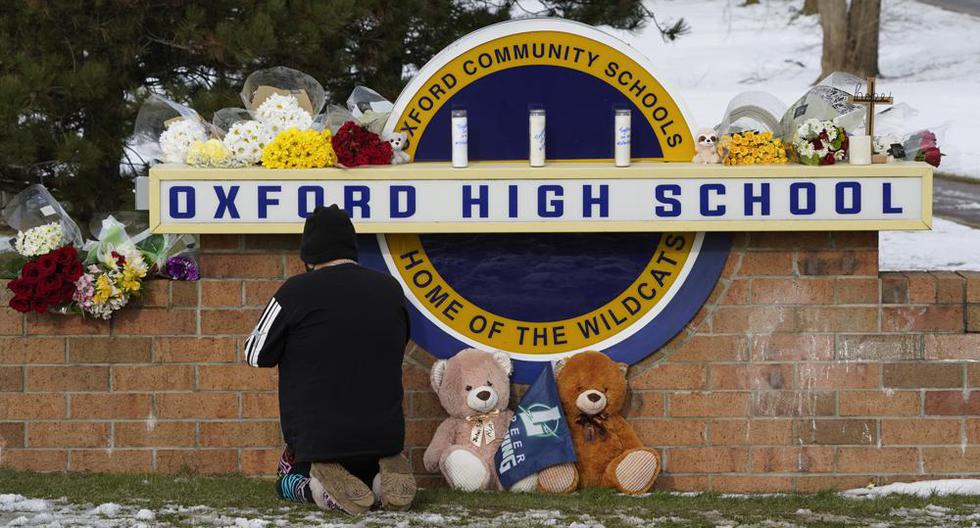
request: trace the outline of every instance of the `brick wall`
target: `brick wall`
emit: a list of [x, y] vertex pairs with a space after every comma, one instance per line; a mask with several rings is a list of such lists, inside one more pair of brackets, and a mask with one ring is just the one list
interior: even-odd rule
[[[874, 482], [956, 476], [980, 476], [980, 326], [980, 273], [878, 273], [876, 233], [770, 233], [738, 235], [723, 275], [708, 302], [686, 329], [663, 349], [631, 369], [632, 396], [628, 412], [643, 441], [664, 451], [665, 471], [658, 484], [663, 488], [734, 491], [799, 490], [861, 486]], [[149, 282], [140, 309], [124, 310], [111, 324], [50, 315], [23, 317], [3, 307], [0, 313], [0, 466], [36, 470], [273, 473], [280, 448], [275, 371], [241, 366], [242, 335], [250, 331], [265, 302], [284, 277], [301, 271], [294, 236], [203, 237], [203, 280], [198, 283]], [[404, 366], [409, 450], [421, 473], [421, 454], [443, 413], [427, 384], [431, 355], [411, 346]], [[437, 484], [438, 477], [422, 475], [425, 485]]]

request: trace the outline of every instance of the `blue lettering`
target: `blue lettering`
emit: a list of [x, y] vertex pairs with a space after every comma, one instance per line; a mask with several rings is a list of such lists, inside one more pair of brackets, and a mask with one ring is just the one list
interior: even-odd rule
[[[655, 207], [655, 212], [657, 217], [676, 217], [681, 215], [681, 204], [679, 200], [673, 197], [681, 195], [681, 189], [680, 185], [672, 184], [665, 184], [655, 186], [655, 196], [657, 201], [662, 204]], [[664, 206], [670, 206], [669, 208]]]
[[479, 207], [479, 218], [488, 218], [488, 204], [489, 194], [488, 185], [479, 185], [479, 196], [473, 197], [473, 185], [463, 185], [463, 195], [462, 212], [464, 218], [472, 218], [472, 209], [475, 204]]
[[594, 205], [599, 205], [599, 216], [604, 218], [608, 216], [609, 194], [609, 187], [606, 183], [599, 186], [599, 196], [595, 198], [592, 194], [593, 185], [583, 185], [583, 217], [588, 218], [592, 218], [592, 210]]
[[[835, 185], [835, 209], [838, 214], [858, 214], [861, 210], [861, 186], [859, 182], [840, 182]], [[851, 190], [851, 206], [845, 206], [845, 191]]]
[[744, 202], [745, 216], [754, 216], [754, 204], [760, 204], [761, 212], [761, 216], [770, 216], [770, 183], [760, 183], [760, 195], [753, 195], [753, 183], [744, 183]]
[[222, 186], [214, 185], [214, 190], [218, 201], [218, 205], [214, 217], [216, 219], [223, 218], [226, 211], [232, 219], [239, 219], [240, 217], [235, 201], [240, 188], [239, 184], [230, 186], [227, 194]]
[[[300, 218], [306, 218], [318, 207], [325, 205], [324, 191], [322, 187], [318, 186], [300, 186], [298, 189], [298, 214]], [[314, 202], [311, 208], [309, 204], [308, 194], [313, 194]]]
[[518, 185], [508, 185], [508, 197], [509, 201], [508, 206], [508, 218], [518, 218]]
[[[790, 185], [790, 212], [794, 215], [811, 215], [815, 213], [816, 187], [814, 183], [810, 182], [795, 182]], [[805, 207], [801, 207], [800, 202], [800, 190], [804, 191], [806, 197], [805, 199], [806, 203]]]
[[[559, 198], [563, 196], [563, 188], [558, 185], [541, 185], [538, 190], [538, 213], [540, 217], [547, 218], [554, 218], [563, 216], [563, 202]], [[549, 194], [553, 194], [557, 199], [549, 199]]]
[[269, 194], [274, 192], [276, 193], [281, 192], [281, 186], [274, 186], [260, 185], [258, 188], [258, 216], [260, 219], [264, 219], [268, 217], [268, 206], [280, 204], [278, 198], [269, 197]]
[[[416, 210], [416, 190], [414, 186], [402, 185], [393, 185], [390, 189], [390, 218], [408, 218], [415, 214]], [[405, 198], [405, 207], [403, 211], [399, 206], [401, 201], [399, 197], [403, 195]]]
[[702, 216], [711, 217], [721, 216], [725, 214], [726, 206], [722, 205], [712, 208], [710, 206], [711, 195], [712, 191], [718, 195], [726, 195], [726, 187], [722, 184], [703, 184], [700, 188], [700, 212]]
[[344, 187], [344, 197], [345, 209], [350, 217], [354, 218], [353, 207], [360, 209], [360, 218], [370, 218], [371, 214], [369, 202], [370, 200], [370, 191], [369, 187], [361, 185], [353, 185]]
[[892, 204], [892, 183], [883, 183], [883, 214], [899, 214], [903, 212], [903, 208], [894, 206]]
[[[169, 214], [171, 218], [180, 219], [186, 219], [193, 218], [196, 214], [196, 203], [195, 188], [190, 186], [175, 186], [170, 188], [169, 193]], [[181, 211], [178, 204], [181, 193], [185, 196], [185, 201], [186, 209]]]

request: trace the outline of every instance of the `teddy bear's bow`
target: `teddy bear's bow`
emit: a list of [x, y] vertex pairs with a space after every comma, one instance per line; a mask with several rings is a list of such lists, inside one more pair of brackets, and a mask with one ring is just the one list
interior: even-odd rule
[[584, 428], [586, 442], [592, 442], [596, 440], [597, 435], [604, 439], [607, 434], [607, 428], [603, 423], [608, 417], [605, 413], [601, 413], [594, 415], [580, 413], [575, 422]]
[[470, 439], [471, 443], [476, 447], [481, 447], [484, 443], [488, 444], [494, 441], [496, 437], [494, 422], [495, 417], [501, 412], [498, 409], [487, 413], [468, 416], [464, 420], [474, 424], [471, 430]]

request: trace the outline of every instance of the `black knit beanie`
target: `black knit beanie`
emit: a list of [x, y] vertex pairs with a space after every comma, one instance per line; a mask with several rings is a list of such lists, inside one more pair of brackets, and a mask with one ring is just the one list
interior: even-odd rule
[[353, 225], [345, 211], [334, 204], [328, 207], [321, 206], [316, 208], [311, 215], [306, 218], [302, 237], [300, 254], [302, 261], [308, 264], [319, 264], [338, 259], [357, 259], [357, 247], [356, 234]]

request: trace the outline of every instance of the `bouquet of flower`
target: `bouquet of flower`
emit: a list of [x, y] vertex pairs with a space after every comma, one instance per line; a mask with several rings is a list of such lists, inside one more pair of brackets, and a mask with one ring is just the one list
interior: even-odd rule
[[142, 254], [151, 272], [155, 271], [157, 275], [173, 280], [186, 281], [199, 281], [200, 275], [196, 257], [197, 240], [195, 236], [186, 234], [181, 235], [161, 234], [151, 235], [145, 232], [135, 237], [140, 240], [135, 244]]
[[329, 130], [322, 131], [289, 129], [276, 136], [274, 140], [265, 147], [262, 156], [262, 164], [268, 168], [317, 168], [335, 165], [338, 159], [331, 141], [331, 135]]
[[[75, 290], [75, 282], [82, 274], [82, 266], [76, 250], [73, 246], [67, 245], [41, 253], [37, 258], [28, 261], [24, 264], [19, 277], [10, 281], [7, 286], [15, 296], [9, 301], [9, 305], [18, 312], [25, 313], [32, 311], [39, 313], [43, 313], [54, 307], [71, 303]], [[38, 249], [48, 248], [47, 240], [41, 245], [33, 246]]]
[[722, 147], [726, 152], [722, 163], [726, 165], [777, 164], [786, 163], [787, 159], [782, 141], [778, 138], [773, 138], [772, 133], [768, 131], [757, 133], [752, 130], [733, 134], [729, 137], [723, 137], [720, 143]]
[[816, 119], [808, 119], [801, 124], [797, 131], [797, 139], [793, 144], [798, 158], [801, 163], [809, 165], [831, 165], [844, 159], [847, 154], [849, 142], [846, 132], [833, 121], [823, 121]]
[[162, 96], [154, 94], [147, 98], [141, 106], [134, 125], [133, 147], [148, 163], [157, 160], [167, 163], [184, 163], [190, 146], [198, 141], [203, 142], [207, 140], [211, 132], [209, 124], [204, 122], [194, 110]]
[[124, 226], [110, 215], [104, 220], [97, 241], [86, 243], [87, 254], [84, 272], [77, 281], [73, 299], [84, 313], [106, 320], [110, 319], [113, 313], [126, 305], [132, 295], [138, 295], [141, 290], [143, 280], [149, 271], [149, 267], [141, 251], [126, 233]]
[[390, 144], [383, 140], [376, 134], [367, 130], [353, 121], [348, 121], [343, 124], [331, 141], [339, 163], [347, 167], [354, 167], [362, 165], [390, 165], [393, 151]]
[[938, 146], [938, 142], [936, 134], [930, 130], [921, 130], [910, 135], [910, 137], [903, 142], [904, 154], [904, 159], [908, 160], [923, 161], [935, 167], [939, 167], [943, 155]]

